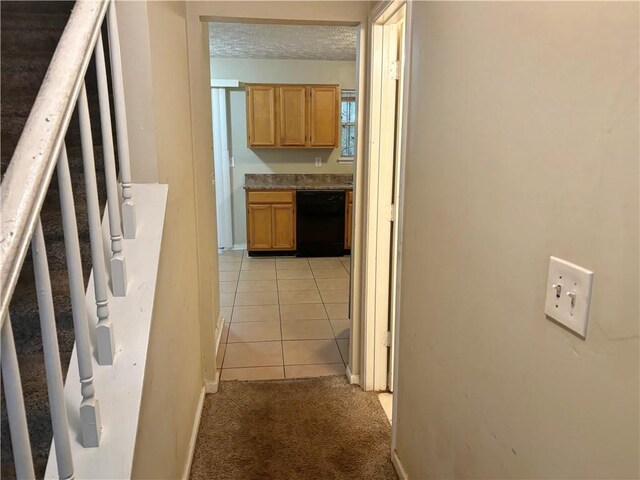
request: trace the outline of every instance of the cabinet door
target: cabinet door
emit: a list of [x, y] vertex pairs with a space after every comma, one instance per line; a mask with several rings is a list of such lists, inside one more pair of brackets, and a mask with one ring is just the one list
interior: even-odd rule
[[273, 224], [272, 228], [273, 234], [272, 245], [273, 243], [273, 249], [282, 250], [288, 250], [295, 249], [295, 214], [293, 204], [284, 204], [280, 205], [272, 205], [272, 220]]
[[251, 85], [247, 87], [247, 123], [248, 145], [251, 147], [263, 147], [276, 146], [276, 132], [275, 97], [276, 87], [267, 85]]
[[280, 145], [285, 146], [299, 146], [304, 147], [306, 144], [306, 86], [280, 86], [279, 91], [280, 134]]
[[339, 89], [336, 87], [310, 86], [310, 147], [317, 147], [338, 148], [339, 117]]
[[271, 205], [262, 205], [248, 204], [248, 250], [263, 250], [272, 248], [272, 224]]

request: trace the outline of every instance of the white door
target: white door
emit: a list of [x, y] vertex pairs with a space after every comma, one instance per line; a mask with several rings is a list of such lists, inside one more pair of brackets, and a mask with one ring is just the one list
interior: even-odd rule
[[372, 187], [368, 195], [368, 239], [366, 245], [366, 259], [368, 266], [365, 281], [365, 306], [363, 368], [363, 387], [368, 390], [393, 390], [394, 350], [393, 333], [396, 329], [396, 296], [398, 280], [398, 255], [401, 233], [398, 228], [398, 201], [401, 196], [401, 173], [402, 91], [401, 74], [403, 65], [404, 45], [404, 6], [398, 11], [373, 24], [370, 137], [371, 141], [369, 183]]
[[212, 113], [214, 160], [214, 180], [216, 200], [218, 247], [222, 249], [229, 249], [233, 247], [231, 196], [230, 158], [228, 147], [227, 120], [227, 110], [226, 93], [224, 88], [212, 88]]

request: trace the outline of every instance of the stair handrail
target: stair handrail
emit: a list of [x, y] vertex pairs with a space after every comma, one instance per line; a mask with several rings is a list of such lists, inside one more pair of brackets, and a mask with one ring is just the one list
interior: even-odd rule
[[55, 51], [24, 128], [0, 186], [0, 327], [8, 314], [9, 304], [45, 198], [64, 140], [65, 135], [81, 89], [90, 60], [111, 0], [78, 0], [75, 5]]

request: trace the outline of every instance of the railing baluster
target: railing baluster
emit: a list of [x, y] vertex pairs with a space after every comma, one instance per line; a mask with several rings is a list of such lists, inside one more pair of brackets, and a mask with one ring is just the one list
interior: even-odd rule
[[9, 427], [16, 474], [16, 478], [35, 478], [25, 408], [18, 362], [9, 314], [7, 315], [2, 326], [0, 337], [1, 341], [0, 345], [2, 374]]
[[[113, 325], [109, 318], [107, 282], [107, 278], [103, 247], [102, 233], [93, 146], [90, 124], [90, 117], [86, 94], [83, 87], [83, 92], [80, 97], [78, 104], [85, 184], [93, 270], [94, 288], [96, 304], [96, 311], [98, 320], [96, 328], [96, 340], [98, 361], [100, 365], [112, 365], [115, 350]], [[101, 37], [97, 37], [96, 52], [102, 47]]]
[[62, 369], [59, 351], [50, 278], [44, 238], [40, 220], [37, 221], [31, 243], [35, 278], [43, 348], [49, 403], [55, 446], [56, 457], [59, 477], [63, 479], [74, 479], [73, 459], [72, 459], [66, 407], [64, 398]]
[[106, 183], [112, 255], [111, 261], [112, 289], [114, 296], [125, 296], [127, 285], [125, 257], [122, 251], [122, 236], [120, 218], [120, 205], [118, 197], [114, 150], [108, 89], [103, 49], [96, 49], [96, 64], [99, 102]]
[[130, 162], [127, 123], [120, 47], [115, 6], [115, 1], [111, 1], [108, 11], [108, 26], [112, 81], [114, 97], [117, 142], [121, 184], [122, 188], [122, 222], [124, 238], [129, 239], [135, 238], [136, 232], [136, 224], [135, 205], [132, 198]]
[[63, 144], [58, 160], [57, 167], [64, 238], [68, 272], [77, 355], [81, 387], [82, 401], [80, 407], [80, 413], [82, 428], [82, 439], [84, 447], [95, 447], [99, 445], [101, 430], [99, 404], [95, 396], [95, 388], [93, 382], [93, 372], [91, 346], [85, 299], [85, 294], [74, 202], [66, 148]]

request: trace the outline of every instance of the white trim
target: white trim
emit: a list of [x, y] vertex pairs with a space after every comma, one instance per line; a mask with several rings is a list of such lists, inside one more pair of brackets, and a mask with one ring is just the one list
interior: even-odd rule
[[[399, 457], [397, 452], [394, 447], [391, 454], [391, 460], [395, 471], [397, 475], [399, 480], [408, 480], [409, 477]], [[396, 423], [393, 421], [392, 425]]]
[[[79, 411], [82, 397], [79, 393], [80, 378], [77, 359], [77, 347], [73, 349], [64, 386], [65, 403], [69, 413], [68, 426], [75, 478], [91, 478], [97, 471], [104, 478], [131, 478], [143, 396], [143, 389], [148, 359], [150, 335], [154, 320], [154, 299], [157, 292], [158, 273], [167, 204], [168, 186], [157, 184], [133, 184], [132, 188], [140, 221], [137, 239], [122, 239], [123, 249], [127, 254], [127, 265], [132, 273], [127, 296], [118, 298], [108, 292], [108, 304], [111, 318], [116, 319], [116, 354], [112, 365], [99, 365], [95, 356], [91, 357], [97, 399], [99, 403], [103, 426], [99, 448], [84, 448], [78, 433], [81, 429]], [[94, 280], [92, 271], [86, 290], [87, 320], [91, 328], [95, 328], [98, 320], [96, 315]], [[59, 479], [55, 442], [52, 442], [44, 479]], [[102, 223], [103, 244], [107, 246], [110, 239], [107, 206]]]
[[221, 337], [224, 325], [224, 319], [221, 312], [220, 311], [219, 316], [216, 325], [215, 338], [216, 354], [219, 347], [221, 339]]
[[210, 381], [205, 381], [205, 385], [204, 383], [206, 393], [208, 393], [212, 394], [217, 393], [219, 386], [219, 380], [220, 376], [219, 371], [217, 368], [214, 380]]
[[374, 390], [374, 384], [373, 371], [375, 348], [375, 292], [377, 225], [378, 215], [377, 189], [379, 176], [378, 168], [379, 164], [379, 149], [374, 148], [373, 139], [378, 137], [376, 133], [380, 128], [380, 115], [374, 111], [374, 98], [380, 97], [380, 82], [375, 80], [376, 74], [382, 70], [380, 56], [373, 53], [382, 48], [381, 36], [374, 33], [375, 29], [381, 29], [381, 26], [371, 24], [370, 39], [369, 106], [369, 144], [367, 178], [368, 189], [366, 202], [367, 208], [365, 215], [364, 269], [363, 282], [362, 355], [361, 385], [364, 390]]
[[247, 244], [246, 243], [243, 243], [239, 244], [234, 244], [232, 248], [232, 250], [244, 250], [247, 248]]
[[214, 171], [213, 186], [216, 202], [216, 220], [218, 236], [218, 248], [231, 248], [233, 244], [232, 200], [230, 162], [228, 139], [228, 110], [226, 89], [222, 88], [211, 88], [212, 125], [213, 129], [213, 155]]
[[351, 373], [350, 366], [346, 366], [346, 377], [350, 384], [353, 384], [360, 385], [360, 377], [359, 375], [355, 375]]
[[[412, 12], [413, 6], [412, 2], [407, 2], [405, 13], [405, 28], [404, 35], [405, 55], [402, 76], [403, 103], [402, 114], [402, 130], [400, 142], [401, 155], [400, 160], [400, 182], [397, 209], [397, 227], [398, 231], [397, 244], [396, 300], [395, 309], [395, 322], [393, 336], [393, 393], [392, 418], [397, 419], [398, 415], [399, 338], [401, 319], [401, 276], [403, 253], [403, 222], [405, 181], [407, 134], [407, 128], [410, 108], [409, 93], [411, 84], [412, 38]], [[398, 422], [394, 421], [392, 425], [392, 449], [394, 453], [397, 445], [397, 428]]]
[[211, 88], [238, 88], [240, 85], [240, 81], [235, 79], [212, 79], [211, 82]]
[[182, 477], [183, 480], [188, 480], [191, 468], [200, 425], [205, 396], [205, 387], [203, 384], [199, 397], [198, 403], [197, 405], [189, 444], [187, 461]]
[[216, 373], [214, 380], [211, 381], [207, 380], [205, 382], [205, 387], [206, 393], [217, 393], [219, 386], [219, 368], [216, 363], [217, 353], [220, 347], [222, 333], [224, 328], [224, 324], [225, 322], [221, 312], [217, 321], [214, 340], [215, 344], [214, 361], [214, 366]]
[[[366, 186], [366, 170], [364, 162], [354, 161], [353, 210], [352, 229], [353, 233], [351, 254], [350, 297], [351, 298], [349, 316], [351, 323], [349, 345], [349, 359], [348, 364], [353, 375], [357, 375], [358, 385], [360, 381], [363, 361], [362, 343], [363, 333], [362, 327], [363, 321], [363, 281], [365, 273], [364, 268], [365, 263], [364, 258], [363, 239], [366, 215], [364, 211]], [[355, 135], [356, 145], [355, 158], [359, 159], [364, 158], [367, 150], [366, 140], [367, 136], [365, 119], [367, 110], [368, 87], [367, 83], [368, 33], [368, 22], [362, 22], [357, 30], [356, 69], [356, 101], [357, 111]]]
[[363, 356], [362, 375], [364, 390], [385, 390], [389, 387], [388, 380], [389, 367], [387, 344], [387, 334], [390, 322], [389, 309], [392, 302], [389, 293], [389, 286], [392, 279], [392, 264], [389, 253], [392, 249], [391, 238], [391, 221], [397, 217], [397, 208], [391, 208], [394, 201], [392, 197], [394, 174], [402, 171], [400, 157], [394, 173], [394, 163], [387, 160], [395, 155], [394, 146], [396, 135], [396, 117], [387, 113], [395, 110], [396, 95], [402, 92], [389, 67], [397, 58], [397, 22], [403, 20], [405, 4], [403, 0], [384, 3], [384, 8], [376, 8], [376, 17], [370, 20], [371, 36], [369, 111], [369, 146], [367, 207], [367, 234], [365, 248], [366, 265], [364, 283]]
[[374, 8], [371, 13], [371, 22], [379, 24], [387, 23], [399, 10], [402, 7], [407, 3], [406, 0], [382, 0]]

